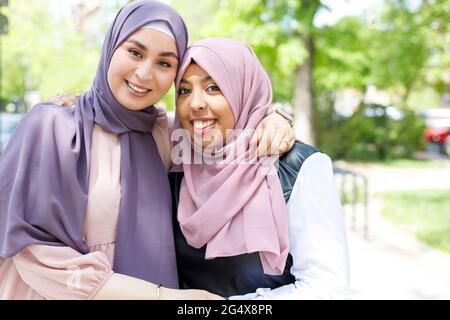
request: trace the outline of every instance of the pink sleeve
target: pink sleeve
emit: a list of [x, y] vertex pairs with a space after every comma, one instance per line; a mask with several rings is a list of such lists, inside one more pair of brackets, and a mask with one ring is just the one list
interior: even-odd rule
[[14, 263], [18, 272], [25, 283], [46, 299], [92, 299], [98, 291], [113, 273], [111, 266], [108, 259], [104, 253], [98, 251], [89, 253], [84, 255], [69, 247], [59, 247], [43, 245], [32, 245], [23, 249], [13, 257]]
[[160, 155], [160, 156], [167, 171], [171, 166], [172, 162], [171, 161], [171, 149], [172, 147], [169, 134], [170, 126], [170, 122], [164, 109], [160, 108], [157, 108], [159, 114], [152, 131], [152, 133]]

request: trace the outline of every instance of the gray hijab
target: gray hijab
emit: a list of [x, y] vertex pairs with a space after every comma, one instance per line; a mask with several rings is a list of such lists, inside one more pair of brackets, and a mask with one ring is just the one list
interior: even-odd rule
[[0, 159], [0, 258], [12, 257], [23, 248], [32, 244], [39, 244], [55, 246], [69, 246], [83, 254], [89, 253], [89, 248], [83, 238], [83, 227], [86, 213], [90, 164], [90, 151], [93, 127], [96, 122], [103, 130], [119, 135], [121, 150], [121, 199], [113, 267], [114, 271], [174, 288], [178, 286], [171, 215], [170, 189], [165, 169], [158, 153], [151, 131], [157, 116], [157, 110], [152, 106], [140, 111], [131, 111], [120, 105], [111, 92], [107, 80], [107, 72], [111, 58], [115, 50], [124, 40], [141, 27], [153, 21], [165, 21], [175, 37], [180, 62], [186, 49], [188, 34], [183, 20], [170, 6], [156, 1], [136, 1], [122, 8], [107, 32], [96, 76], [91, 89], [80, 98], [75, 109], [46, 104], [37, 105], [25, 115]]

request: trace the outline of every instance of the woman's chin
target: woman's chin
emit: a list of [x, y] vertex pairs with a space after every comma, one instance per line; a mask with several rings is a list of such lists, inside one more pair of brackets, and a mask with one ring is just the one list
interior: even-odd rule
[[[139, 111], [145, 109], [154, 104], [153, 101], [141, 99], [118, 99], [118, 102], [125, 108], [132, 111]], [[142, 100], [140, 101], [135, 101], [137, 100]]]
[[196, 135], [192, 134], [191, 136], [192, 136], [194, 143], [197, 147], [199, 147], [204, 150], [213, 150], [219, 148], [220, 148], [220, 143], [217, 142], [217, 139], [213, 138], [211, 139], [200, 135]]

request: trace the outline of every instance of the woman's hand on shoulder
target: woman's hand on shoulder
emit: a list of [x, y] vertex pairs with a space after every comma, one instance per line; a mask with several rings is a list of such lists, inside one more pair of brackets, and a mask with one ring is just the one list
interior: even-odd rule
[[295, 142], [295, 133], [289, 122], [283, 117], [277, 113], [271, 112], [259, 123], [253, 135], [250, 143], [257, 147], [257, 157], [283, 154], [291, 150]]
[[62, 106], [74, 108], [77, 102], [81, 95], [81, 94], [72, 95], [68, 94], [58, 94], [55, 96], [53, 96], [48, 99], [48, 102], [56, 104]]

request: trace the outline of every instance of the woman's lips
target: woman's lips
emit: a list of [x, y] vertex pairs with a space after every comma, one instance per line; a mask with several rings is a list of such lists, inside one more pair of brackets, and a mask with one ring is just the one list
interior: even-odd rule
[[139, 97], [143, 97], [144, 96], [148, 93], [152, 91], [151, 89], [144, 88], [140, 86], [133, 84], [130, 82], [126, 80], [125, 81], [130, 92], [134, 95]]
[[217, 120], [215, 119], [196, 119], [191, 121], [193, 126], [194, 132], [196, 134], [204, 136], [206, 133], [215, 127]]

